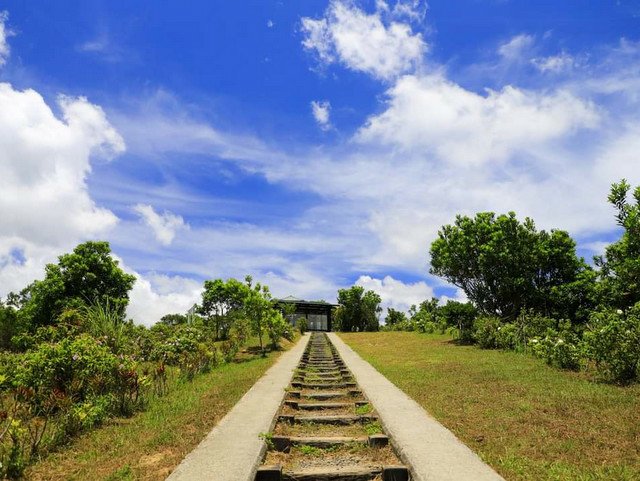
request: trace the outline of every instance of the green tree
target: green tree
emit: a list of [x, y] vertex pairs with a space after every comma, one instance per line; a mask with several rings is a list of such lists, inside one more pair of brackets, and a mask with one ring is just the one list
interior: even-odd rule
[[217, 339], [228, 339], [229, 331], [236, 317], [241, 313], [247, 297], [249, 294], [249, 287], [236, 279], [230, 278], [226, 282], [221, 279], [210, 280], [204, 281], [204, 290], [202, 294], [202, 301], [198, 309], [198, 313], [202, 315], [212, 323]]
[[23, 310], [32, 325], [37, 326], [53, 324], [64, 309], [78, 308], [83, 305], [108, 302], [123, 318], [129, 299], [128, 294], [135, 281], [135, 276], [125, 273], [111, 255], [109, 243], [90, 241], [78, 245], [71, 253], [60, 256], [57, 264], [48, 264], [45, 269], [45, 278], [33, 282], [27, 289], [27, 300], [24, 305]]
[[473, 325], [474, 321], [477, 316], [477, 309], [469, 302], [464, 303], [453, 300], [448, 300], [447, 303], [439, 308], [440, 314], [447, 324], [458, 329], [459, 337], [459, 341], [465, 343], [471, 343], [473, 340]]
[[369, 290], [365, 292], [364, 288], [360, 286], [352, 286], [351, 288], [338, 290], [338, 300], [339, 306], [336, 312], [336, 323], [340, 330], [348, 332], [375, 331], [379, 330], [379, 314], [383, 311], [380, 306], [381, 300], [380, 296], [373, 291]]
[[547, 314], [557, 308], [553, 301], [552, 291], [555, 287], [576, 281], [579, 274], [589, 269], [582, 259], [577, 257], [574, 242], [567, 232], [559, 230], [537, 231], [534, 223], [529, 217], [521, 224], [513, 212], [497, 216], [492, 212], [477, 213], [475, 217], [457, 216], [454, 224], [443, 226], [431, 247], [431, 273], [441, 276], [462, 289], [470, 300], [485, 314], [497, 315], [504, 319], [514, 319], [522, 309], [529, 308]]
[[387, 308], [387, 315], [385, 319], [385, 326], [393, 326], [401, 323], [406, 322], [407, 318], [405, 313], [401, 311], [396, 310], [392, 308]]
[[253, 285], [251, 276], [246, 276], [247, 295], [243, 304], [243, 311], [250, 324], [251, 330], [254, 335], [258, 336], [260, 348], [264, 357], [266, 354], [263, 339], [264, 335], [268, 332], [268, 325], [274, 310], [271, 299], [271, 295], [267, 286], [263, 286], [259, 283]]
[[175, 326], [185, 324], [187, 324], [188, 320], [187, 315], [182, 314], [173, 313], [175, 314], [167, 314], [162, 316], [159, 322], [166, 325], [171, 326]]
[[627, 309], [640, 301], [640, 185], [633, 192], [634, 202], [628, 202], [628, 194], [631, 187], [624, 178], [621, 182], [613, 184], [607, 200], [617, 209], [616, 218], [618, 225], [624, 229], [621, 238], [607, 247], [604, 256], [594, 257], [595, 264], [600, 268], [599, 274], [601, 281], [599, 288], [602, 302], [606, 305], [621, 309]]

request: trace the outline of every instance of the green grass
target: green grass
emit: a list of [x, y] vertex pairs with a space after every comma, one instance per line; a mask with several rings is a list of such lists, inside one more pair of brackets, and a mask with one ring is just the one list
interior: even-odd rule
[[[64, 448], [51, 454], [26, 470], [25, 478], [36, 480], [163, 480], [204, 437], [268, 368], [274, 363], [280, 353], [271, 353], [264, 358], [259, 354], [242, 353], [238, 357], [238, 362], [224, 365], [208, 373], [197, 376], [191, 382], [175, 380], [166, 396], [152, 399], [147, 410], [127, 419], [118, 419], [81, 436]], [[283, 340], [285, 348], [290, 344]]]
[[593, 382], [586, 374], [561, 371], [547, 366], [541, 361], [526, 355], [510, 352], [482, 350], [474, 347], [456, 345], [446, 336], [398, 332], [340, 334], [356, 351], [454, 433], [508, 480], [640, 480], [640, 385], [621, 387]]

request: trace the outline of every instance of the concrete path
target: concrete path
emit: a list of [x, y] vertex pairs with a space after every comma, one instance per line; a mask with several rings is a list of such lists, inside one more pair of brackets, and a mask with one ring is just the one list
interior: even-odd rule
[[448, 430], [429, 415], [416, 403], [350, 348], [334, 333], [329, 333], [330, 338], [346, 365], [350, 369], [359, 385], [373, 405], [399, 456], [411, 469], [413, 481], [505, 481], [500, 476]]
[[252, 481], [266, 449], [264, 440], [260, 439], [259, 435], [272, 429], [275, 416], [285, 395], [285, 391], [300, 360], [310, 337], [307, 333], [293, 348], [282, 354], [280, 358], [254, 385], [233, 408], [213, 429], [207, 436], [181, 463], [166, 480], [173, 481]]

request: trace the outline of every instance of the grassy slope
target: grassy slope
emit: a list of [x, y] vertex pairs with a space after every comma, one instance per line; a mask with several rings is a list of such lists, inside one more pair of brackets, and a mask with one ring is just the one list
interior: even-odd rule
[[[242, 355], [239, 362], [222, 366], [209, 373], [198, 376], [191, 382], [178, 382], [172, 386], [168, 395], [152, 400], [148, 409], [129, 419], [122, 419], [85, 434], [63, 449], [50, 455], [27, 470], [25, 478], [33, 480], [96, 480], [100, 479], [113, 480], [163, 480], [229, 410], [255, 382], [277, 359], [279, 353], [271, 353], [265, 358], [255, 355]], [[283, 340], [284, 348], [291, 346]]]
[[508, 480], [640, 480], [640, 385], [624, 388], [591, 382], [584, 374], [558, 371], [529, 356], [508, 352], [482, 350], [472, 347], [454, 345], [444, 336], [397, 332], [340, 334], [356, 351], [460, 438]]

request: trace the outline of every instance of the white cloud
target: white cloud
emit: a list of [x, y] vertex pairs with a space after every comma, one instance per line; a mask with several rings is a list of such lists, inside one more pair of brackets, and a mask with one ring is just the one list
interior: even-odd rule
[[576, 66], [577, 61], [573, 56], [565, 52], [561, 52], [560, 54], [552, 56], [535, 58], [531, 60], [532, 64], [539, 70], [544, 73], [558, 73], [570, 70]]
[[270, 18], [267, 22], [267, 26], [268, 28], [272, 28], [276, 25], [275, 24]]
[[425, 154], [434, 156], [445, 162], [460, 165], [477, 165], [489, 162], [500, 162], [509, 159], [513, 154], [538, 150], [538, 146], [559, 139], [565, 138], [580, 129], [596, 127], [598, 120], [598, 111], [591, 103], [562, 90], [548, 93], [526, 91], [510, 86], [498, 91], [489, 91], [483, 96], [462, 87], [438, 75], [426, 76], [407, 76], [400, 78], [388, 92], [388, 107], [383, 113], [370, 117], [357, 134], [358, 141], [392, 145], [408, 150], [419, 150]]
[[379, 294], [382, 300], [381, 304], [385, 313], [389, 307], [406, 312], [411, 305], [418, 305], [423, 301], [429, 299], [434, 296], [433, 289], [423, 281], [419, 281], [414, 283], [405, 283], [390, 276], [386, 276], [382, 279], [365, 275], [359, 277], [355, 284], [363, 287], [367, 290], [371, 290]]
[[127, 311], [127, 315], [138, 323], [149, 326], [159, 321], [162, 316], [172, 313], [185, 314], [193, 305], [201, 300], [202, 284], [194, 280], [178, 276], [169, 276], [158, 274], [151, 274], [145, 277], [133, 271], [136, 281], [132, 290], [129, 295], [130, 301]]
[[10, 47], [8, 43], [8, 38], [13, 35], [13, 32], [7, 27], [8, 13], [7, 11], [0, 11], [0, 66], [5, 64], [10, 55]]
[[86, 178], [91, 170], [90, 157], [94, 155], [109, 159], [126, 148], [122, 139], [109, 123], [102, 109], [90, 103], [84, 98], [59, 97], [58, 103], [62, 113], [62, 119], [57, 118], [41, 96], [33, 90], [17, 91], [10, 84], [0, 83], [0, 182], [0, 209], [3, 213], [3, 220], [0, 224], [0, 238], [20, 238], [36, 244], [53, 246], [68, 245], [69, 239], [85, 238], [103, 233], [115, 225], [117, 219], [113, 213], [96, 205], [88, 193]]
[[111, 211], [97, 205], [89, 194], [86, 180], [91, 171], [91, 160], [94, 156], [109, 159], [126, 149], [123, 140], [107, 119], [104, 111], [84, 98], [58, 97], [58, 105], [62, 118], [57, 117], [38, 92], [28, 89], [20, 92], [7, 83], [0, 83], [0, 193], [0, 210], [2, 217], [0, 224], [0, 296], [22, 289], [33, 280], [43, 276], [45, 263], [55, 262], [56, 257], [83, 240], [106, 235], [117, 223], [118, 219]]
[[405, 72], [412, 70], [421, 64], [427, 46], [420, 33], [414, 33], [409, 24], [392, 20], [388, 22], [383, 21], [381, 9], [369, 15], [347, 0], [332, 0], [323, 17], [319, 19], [313, 19], [306, 17], [302, 19], [303, 45], [307, 50], [314, 52], [321, 63], [327, 65], [337, 61], [350, 69], [366, 73], [381, 79], [390, 80]]
[[182, 217], [165, 210], [162, 214], [158, 214], [151, 205], [141, 204], [137, 204], [133, 208], [138, 213], [145, 224], [152, 229], [157, 241], [166, 246], [171, 244], [176, 234], [177, 230], [181, 229], [188, 228]]
[[507, 61], [514, 62], [525, 60], [525, 58], [529, 53], [534, 44], [534, 37], [527, 34], [522, 34], [515, 36], [505, 43], [500, 45], [498, 49], [498, 54]]
[[330, 114], [331, 106], [329, 101], [313, 101], [310, 103], [311, 107], [313, 116], [316, 121], [321, 129], [325, 131], [331, 129]]

